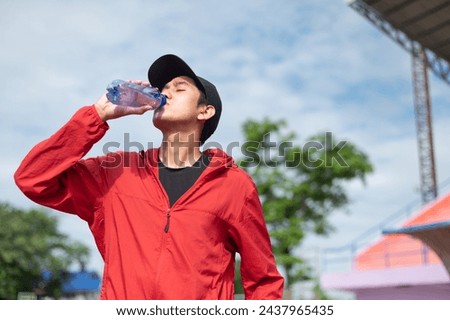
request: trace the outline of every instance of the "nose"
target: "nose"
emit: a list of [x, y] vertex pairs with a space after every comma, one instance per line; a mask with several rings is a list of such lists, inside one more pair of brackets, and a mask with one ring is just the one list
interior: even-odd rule
[[169, 89], [165, 88], [161, 91], [162, 94], [166, 96], [167, 99], [170, 99], [171, 98], [171, 94]]

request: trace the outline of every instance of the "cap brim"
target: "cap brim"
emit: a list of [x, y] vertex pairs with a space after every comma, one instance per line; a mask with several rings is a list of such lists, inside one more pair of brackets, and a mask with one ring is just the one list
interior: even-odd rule
[[165, 85], [173, 79], [180, 76], [186, 76], [194, 80], [195, 84], [202, 92], [206, 94], [205, 89], [203, 85], [200, 80], [187, 63], [177, 56], [172, 54], [169, 54], [162, 56], [153, 62], [148, 71], [148, 78], [150, 83], [153, 87], [157, 87], [161, 91]]

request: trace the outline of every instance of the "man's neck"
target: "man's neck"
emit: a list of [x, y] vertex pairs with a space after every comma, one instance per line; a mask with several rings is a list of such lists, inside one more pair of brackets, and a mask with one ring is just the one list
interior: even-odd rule
[[180, 133], [175, 134], [166, 136], [163, 137], [163, 141], [160, 148], [159, 154], [159, 158], [162, 163], [167, 167], [172, 168], [180, 168], [193, 166], [197, 160], [201, 157], [200, 144], [195, 138], [194, 140], [194, 135], [184, 136]]

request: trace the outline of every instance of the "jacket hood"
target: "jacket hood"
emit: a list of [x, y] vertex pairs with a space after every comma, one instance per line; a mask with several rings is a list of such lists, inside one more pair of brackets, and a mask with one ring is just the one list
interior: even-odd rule
[[204, 151], [203, 152], [203, 153], [209, 155], [207, 156], [211, 158], [210, 166], [215, 166], [231, 168], [232, 167], [237, 167], [237, 166], [232, 157], [225, 153], [223, 150], [219, 149], [208, 149]]

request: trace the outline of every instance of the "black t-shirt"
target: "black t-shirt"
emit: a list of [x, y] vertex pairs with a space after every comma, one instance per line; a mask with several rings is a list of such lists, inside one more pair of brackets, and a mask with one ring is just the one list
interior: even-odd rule
[[203, 153], [202, 155], [193, 166], [189, 167], [181, 168], [169, 168], [165, 166], [161, 161], [158, 162], [159, 172], [159, 179], [169, 197], [170, 205], [171, 206], [192, 186], [199, 177], [204, 170], [208, 166], [210, 159], [207, 155]]

